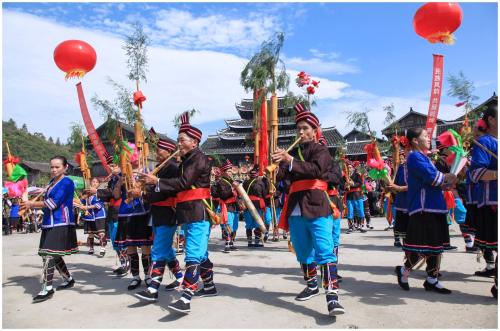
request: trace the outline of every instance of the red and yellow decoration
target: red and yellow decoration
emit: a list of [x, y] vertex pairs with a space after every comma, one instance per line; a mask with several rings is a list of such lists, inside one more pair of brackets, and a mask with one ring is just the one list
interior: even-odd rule
[[450, 2], [429, 2], [420, 7], [415, 14], [413, 21], [414, 28], [417, 34], [432, 43], [443, 43], [449, 45], [453, 44], [454, 42], [453, 32], [457, 30], [461, 24], [463, 15], [462, 10], [458, 3]]
[[96, 53], [92, 46], [85, 42], [80, 40], [67, 40], [60, 43], [54, 50], [54, 61], [59, 68], [66, 73], [65, 79], [77, 78], [81, 78], [95, 67], [97, 58]]

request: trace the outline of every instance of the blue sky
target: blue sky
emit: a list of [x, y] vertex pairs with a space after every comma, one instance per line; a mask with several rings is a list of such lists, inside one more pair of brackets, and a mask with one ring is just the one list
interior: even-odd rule
[[[104, 82], [108, 76], [132, 88], [132, 84], [126, 78], [125, 58], [120, 43], [130, 31], [130, 23], [139, 20], [151, 38], [149, 80], [142, 88], [148, 98], [144, 114], [147, 123], [174, 137], [171, 121], [175, 114], [194, 107], [202, 112], [192, 121], [204, 131], [205, 137], [225, 127], [223, 119], [238, 117], [233, 105], [246, 95], [238, 82], [239, 74], [247, 60], [259, 47], [261, 43], [277, 31], [285, 31], [285, 44], [282, 55], [293, 82], [296, 72], [304, 70], [322, 82], [318, 91], [316, 112], [325, 127], [336, 126], [343, 135], [351, 129], [346, 126], [345, 111], [371, 110], [369, 116], [376, 131], [384, 128], [382, 106], [394, 103], [398, 117], [407, 112], [410, 106], [426, 114], [430, 90], [433, 53], [443, 54], [445, 75], [456, 74], [461, 70], [475, 85], [479, 103], [498, 91], [498, 30], [497, 3], [460, 3], [464, 16], [462, 24], [455, 34], [457, 40], [454, 46], [431, 44], [415, 34], [412, 24], [413, 15], [423, 3], [124, 3], [3, 3], [3, 119], [14, 118], [19, 124], [26, 123], [31, 132], [36, 131], [66, 140], [70, 123], [81, 121], [74, 87], [63, 79], [51, 58], [53, 50], [58, 43], [67, 39], [81, 39], [92, 43], [98, 55], [98, 65], [83, 81], [88, 103], [92, 95], [113, 98], [112, 88]], [[448, 97], [443, 93], [439, 118], [450, 120], [463, 114], [453, 106], [458, 100]], [[39, 118], [41, 97], [47, 105], [44, 118]], [[103, 121], [93, 109], [91, 114], [96, 126]], [[293, 92], [301, 92], [292, 84]], [[449, 90], [445, 81], [443, 92]], [[52, 116], [57, 116], [56, 127]]]

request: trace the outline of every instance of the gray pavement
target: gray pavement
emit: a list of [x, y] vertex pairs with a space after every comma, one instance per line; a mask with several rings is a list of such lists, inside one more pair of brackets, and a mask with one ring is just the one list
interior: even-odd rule
[[[303, 289], [304, 283], [294, 255], [287, 250], [287, 242], [269, 243], [263, 249], [247, 249], [244, 234], [244, 224], [240, 223], [237, 241], [240, 251], [223, 254], [219, 228], [213, 230], [210, 241], [210, 257], [214, 264], [215, 280], [219, 297], [193, 298], [190, 314], [186, 316], [171, 312], [165, 307], [180, 296], [179, 292], [165, 292], [162, 286], [158, 303], [144, 304], [126, 289], [131, 277], [115, 278], [111, 271], [117, 267], [117, 261], [109, 246], [105, 258], [87, 255], [87, 247], [81, 247], [81, 253], [64, 258], [77, 283], [74, 288], [54, 293], [54, 298], [42, 303], [32, 304], [32, 298], [40, 290], [41, 258], [36, 254], [40, 233], [3, 236], [2, 248], [3, 264], [2, 328], [248, 328], [487, 328], [498, 328], [498, 302], [489, 294], [493, 279], [473, 276], [474, 271], [484, 268], [484, 262], [477, 263], [475, 254], [465, 253], [463, 240], [456, 224], [451, 225], [452, 244], [458, 246], [458, 250], [445, 252], [442, 263], [442, 282], [453, 292], [450, 296], [427, 292], [422, 288], [426, 273], [422, 270], [414, 271], [410, 278], [411, 291], [406, 292], [398, 288], [393, 266], [403, 264], [402, 250], [393, 246], [392, 231], [383, 231], [387, 224], [385, 220], [377, 218], [373, 221], [375, 228], [367, 233], [344, 234], [346, 223], [344, 219], [341, 240], [339, 272], [345, 279], [340, 285], [339, 297], [347, 313], [336, 318], [328, 317], [324, 294], [303, 302], [295, 301], [293, 297]], [[59, 285], [62, 278], [56, 273], [53, 286]], [[77, 231], [79, 240], [85, 240], [82, 229]], [[171, 282], [170, 275], [165, 275], [164, 283]], [[143, 284], [138, 290], [146, 289]]]

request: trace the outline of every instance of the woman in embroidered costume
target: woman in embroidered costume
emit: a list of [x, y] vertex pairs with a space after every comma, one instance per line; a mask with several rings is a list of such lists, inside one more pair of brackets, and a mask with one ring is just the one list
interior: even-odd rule
[[[498, 198], [497, 177], [498, 167], [497, 158], [488, 153], [487, 150], [498, 156], [497, 137], [498, 132], [497, 121], [497, 104], [493, 104], [486, 109], [481, 120], [480, 130], [486, 133], [477, 140], [484, 147], [480, 147], [476, 143], [473, 148], [470, 169], [470, 177], [473, 183], [480, 183], [479, 190], [476, 219], [475, 218], [476, 232], [475, 242], [482, 250], [489, 249], [497, 252], [498, 230], [498, 215], [497, 204]], [[498, 256], [495, 260], [494, 280], [494, 284], [491, 289], [491, 294], [497, 298]]]
[[[138, 186], [134, 186], [128, 193], [124, 181], [126, 177], [122, 175], [119, 179], [113, 191], [113, 198], [117, 200], [121, 198], [121, 202], [118, 217], [118, 225], [116, 237], [116, 243], [119, 249], [126, 249], [130, 263], [130, 270], [133, 277], [128, 287], [128, 290], [133, 290], [140, 286], [142, 281], [140, 277], [139, 258], [137, 247], [141, 247], [141, 258], [145, 279], [146, 286], [151, 285], [151, 278], [149, 275], [149, 270], [151, 258], [152, 230], [148, 224], [150, 213], [150, 209], [149, 204], [145, 203], [142, 197], [142, 191]], [[137, 162], [131, 166], [137, 166]]]
[[[106, 250], [107, 241], [105, 237], [105, 228], [106, 212], [104, 206], [104, 202], [95, 194], [82, 200], [84, 205], [85, 215], [81, 218], [85, 221], [84, 228], [84, 233], [88, 234], [87, 241], [89, 248], [88, 254], [91, 255], [94, 253], [94, 233], [99, 236], [101, 244], [100, 256], [104, 257]], [[96, 189], [99, 185], [99, 181], [97, 178], [93, 178], [90, 186]]]
[[75, 282], [71, 276], [66, 266], [63, 256], [77, 253], [78, 249], [73, 208], [74, 184], [72, 180], [64, 175], [68, 167], [67, 159], [62, 156], [55, 156], [50, 161], [50, 169], [51, 179], [48, 187], [45, 193], [43, 201], [26, 201], [21, 204], [21, 209], [39, 208], [43, 208], [44, 215], [42, 225], [42, 231], [38, 254], [43, 258], [43, 282], [42, 289], [39, 293], [33, 300], [35, 302], [42, 302], [52, 297], [54, 293], [52, 284], [54, 273], [54, 268], [56, 268], [63, 278], [63, 282], [56, 290], [60, 290], [72, 287]]
[[407, 157], [408, 181], [407, 201], [409, 217], [405, 241], [403, 247], [405, 254], [405, 261], [404, 266], [396, 266], [395, 271], [399, 286], [405, 290], [409, 290], [408, 276], [411, 270], [424, 258], [427, 264], [426, 271], [428, 276], [423, 285], [427, 291], [434, 291], [444, 294], [450, 294], [451, 290], [445, 289], [438, 279], [441, 258], [443, 250], [449, 247], [450, 241], [447, 222], [447, 208], [442, 191], [456, 182], [456, 176], [450, 173], [444, 174], [436, 169], [426, 153], [430, 145], [430, 138], [425, 130], [421, 128], [407, 130], [407, 138], [412, 150]]

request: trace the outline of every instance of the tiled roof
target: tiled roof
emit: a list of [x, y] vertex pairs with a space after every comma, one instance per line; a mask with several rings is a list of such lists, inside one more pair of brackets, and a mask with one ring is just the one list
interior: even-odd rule
[[[207, 139], [200, 147], [205, 153], [214, 154], [246, 154], [255, 152], [253, 146], [229, 147], [227, 143], [217, 135], [209, 136]], [[329, 148], [337, 147], [342, 145], [344, 141], [341, 135], [336, 128], [323, 128], [322, 131], [324, 136], [327, 141]], [[284, 145], [280, 144], [279, 145], [280, 148], [287, 148], [289, 144]], [[295, 130], [293, 130], [293, 137], [295, 134]]]
[[[348, 156], [359, 155], [363, 155], [367, 153], [364, 149], [365, 144], [370, 144], [371, 140], [365, 140], [367, 141], [347, 142], [346, 145], [347, 151], [344, 153]], [[384, 141], [378, 143], [379, 150], [381, 154], [385, 154], [390, 148], [391, 145], [389, 141]]]

